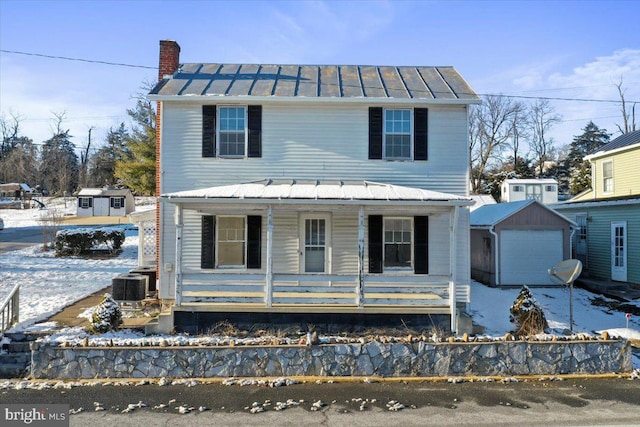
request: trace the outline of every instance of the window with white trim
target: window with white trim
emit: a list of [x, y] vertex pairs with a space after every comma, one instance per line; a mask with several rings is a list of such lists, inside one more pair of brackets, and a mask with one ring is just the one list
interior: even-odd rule
[[391, 160], [412, 160], [412, 155], [413, 140], [412, 135], [412, 109], [384, 109], [384, 135], [383, 146], [384, 158]]
[[88, 197], [80, 197], [79, 200], [79, 207], [84, 209], [92, 207], [92, 198]]
[[243, 158], [246, 152], [247, 136], [247, 111], [245, 106], [220, 106], [218, 109], [218, 152], [220, 157], [234, 157]]
[[614, 189], [613, 174], [613, 161], [602, 162], [603, 189], [603, 193], [613, 193]]
[[519, 185], [514, 185], [513, 187], [513, 191], [516, 192], [522, 192], [523, 190], [523, 186]]
[[413, 228], [411, 218], [388, 218], [384, 217], [384, 250], [383, 254], [384, 258], [384, 268], [397, 269], [410, 269], [412, 266], [412, 232]]
[[218, 216], [216, 223], [217, 230], [215, 234], [216, 236], [216, 246], [217, 254], [215, 258], [217, 262], [216, 268], [222, 268], [245, 267], [246, 225], [244, 216]]
[[124, 207], [124, 198], [120, 197], [115, 197], [117, 198], [112, 198], [113, 202], [112, 203], [112, 207], [116, 209], [120, 209]]

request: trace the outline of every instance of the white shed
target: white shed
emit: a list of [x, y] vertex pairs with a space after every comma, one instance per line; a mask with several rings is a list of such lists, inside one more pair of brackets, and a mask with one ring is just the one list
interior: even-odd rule
[[87, 188], [83, 188], [78, 194], [77, 216], [109, 216], [122, 217], [134, 211], [135, 209], [135, 201], [130, 189]]
[[501, 186], [501, 202], [511, 202], [525, 200], [536, 200], [545, 204], [558, 203], [558, 182], [554, 179], [505, 179]]

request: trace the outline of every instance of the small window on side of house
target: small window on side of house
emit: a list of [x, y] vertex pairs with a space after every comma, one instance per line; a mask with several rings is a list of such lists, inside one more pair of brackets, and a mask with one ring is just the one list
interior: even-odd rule
[[92, 204], [91, 202], [91, 198], [87, 197], [82, 197], [80, 198], [79, 199], [79, 203], [80, 207], [86, 209], [86, 208], [90, 208]]
[[514, 185], [513, 187], [513, 191], [516, 192], [522, 192], [523, 190], [523, 186], [519, 185]]
[[549, 185], [545, 186], [545, 191], [548, 192], [554, 192], [555, 190], [555, 186], [553, 185]]
[[603, 188], [603, 193], [613, 193], [614, 189], [613, 176], [613, 161], [609, 161], [602, 164]]

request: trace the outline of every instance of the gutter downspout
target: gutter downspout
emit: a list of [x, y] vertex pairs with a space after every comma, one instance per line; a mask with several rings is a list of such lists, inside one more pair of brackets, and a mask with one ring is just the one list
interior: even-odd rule
[[495, 254], [494, 258], [495, 266], [495, 286], [499, 286], [500, 282], [499, 267], [499, 241], [497, 233], [495, 231], [495, 226], [491, 226], [489, 229], [490, 235], [491, 233], [494, 237], [495, 245]]
[[576, 231], [576, 228], [572, 226], [570, 226], [570, 231], [571, 229], [569, 243], [570, 243], [569, 248], [569, 259], [573, 259], [573, 238]]

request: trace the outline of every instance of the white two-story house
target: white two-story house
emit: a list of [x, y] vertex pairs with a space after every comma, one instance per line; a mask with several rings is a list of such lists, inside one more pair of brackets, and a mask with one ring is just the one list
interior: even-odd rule
[[180, 47], [174, 41], [160, 41], [160, 81], [147, 97], [158, 102], [158, 183], [159, 205], [158, 282], [160, 298], [172, 303], [171, 315], [165, 315], [161, 329], [202, 330], [221, 313], [297, 314], [301, 316], [407, 314], [448, 316], [452, 330], [456, 332], [458, 313], [469, 301], [470, 270], [469, 263], [468, 135], [468, 106], [480, 100], [454, 67], [179, 63]]

